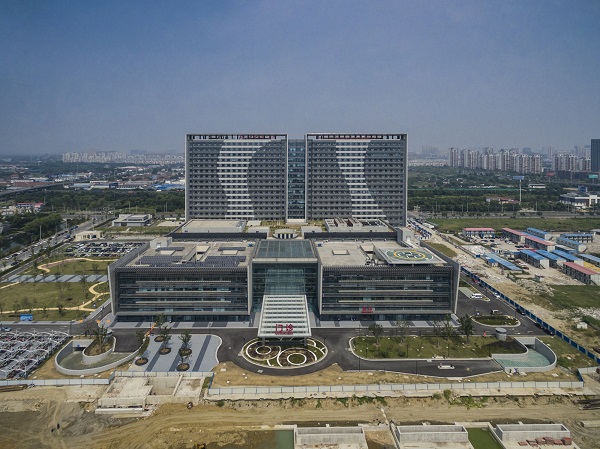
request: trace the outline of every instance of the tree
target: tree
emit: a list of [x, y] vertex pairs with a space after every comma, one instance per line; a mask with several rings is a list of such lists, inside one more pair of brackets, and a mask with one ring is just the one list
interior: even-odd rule
[[144, 344], [146, 340], [147, 336], [145, 331], [141, 330], [137, 330], [135, 334], [140, 346], [138, 350], [138, 355], [142, 358], [145, 351], [145, 349], [146, 349]]
[[81, 274], [79, 282], [82, 289], [82, 293], [84, 293], [88, 292], [88, 286], [87, 277]]
[[162, 328], [162, 326], [166, 323], [166, 319], [164, 315], [162, 314], [161, 314], [156, 317], [156, 318], [154, 327], [158, 329], [159, 333]]
[[104, 343], [108, 333], [108, 331], [104, 325], [100, 325], [96, 330], [94, 330], [95, 339], [98, 344], [101, 348]]
[[161, 349], [166, 349], [171, 338], [170, 332], [172, 331], [166, 326], [162, 327], [161, 327], [159, 332], [159, 336], [162, 340]]
[[185, 352], [188, 348], [189, 350], [189, 344], [192, 338], [191, 333], [189, 330], [185, 330], [179, 337], [182, 343], [182, 347], [181, 347], [184, 351]]
[[403, 342], [407, 334], [410, 325], [409, 321], [403, 318], [403, 319], [397, 321], [396, 325], [397, 327], [397, 332], [401, 342]]
[[459, 328], [460, 332], [466, 336], [467, 342], [468, 342], [471, 335], [473, 335], [474, 331], [474, 327], [473, 320], [471, 316], [467, 314], [466, 313], [463, 317], [459, 317]]
[[368, 328], [371, 333], [375, 338], [376, 339], [376, 343], [379, 343], [379, 340], [383, 332], [383, 326], [379, 324], [375, 323], [373, 323]]
[[61, 317], [65, 317], [64, 316], [66, 312], [65, 311], [64, 305], [59, 303], [57, 306], [58, 312]]
[[439, 341], [443, 334], [443, 324], [441, 320], [437, 318], [433, 321], [433, 331], [436, 338], [436, 347], [439, 348]]
[[446, 316], [443, 323], [443, 336], [445, 337], [447, 344], [448, 351], [447, 352], [449, 358], [450, 352], [450, 339], [454, 336], [455, 332], [454, 328], [452, 325], [452, 323], [450, 315], [446, 315]]
[[92, 271], [97, 275], [99, 271], [99, 264], [97, 263], [92, 263]]

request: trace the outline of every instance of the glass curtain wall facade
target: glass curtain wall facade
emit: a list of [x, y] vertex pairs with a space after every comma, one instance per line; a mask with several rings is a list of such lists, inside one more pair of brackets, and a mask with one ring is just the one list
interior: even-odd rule
[[453, 296], [458, 284], [458, 273], [449, 266], [439, 267], [391, 267], [324, 267], [322, 277], [321, 315], [323, 319], [334, 318], [348, 319], [367, 315], [372, 319], [400, 319], [406, 316], [428, 318], [441, 317], [453, 312]]
[[305, 140], [295, 140], [293, 139], [288, 141], [288, 184], [287, 219], [292, 220], [306, 220], [306, 206], [305, 202], [306, 194], [306, 176], [305, 172], [306, 168], [305, 157], [306, 159]]
[[252, 273], [252, 306], [255, 311], [260, 309], [264, 295], [306, 295], [310, 311], [317, 311], [318, 262], [311, 242], [306, 240], [288, 241], [264, 240], [259, 242], [256, 254], [251, 264], [250, 272]]
[[317, 302], [317, 289], [318, 271], [316, 262], [314, 263], [254, 263], [252, 267], [252, 283], [253, 289], [252, 310], [256, 311], [260, 310], [263, 300], [263, 295], [306, 295], [309, 310], [318, 313]]
[[187, 134], [186, 139], [186, 219], [200, 218], [198, 219], [284, 220], [286, 216], [287, 163], [287, 134], [261, 135], [239, 135]]
[[170, 321], [212, 321], [245, 319], [248, 314], [248, 273], [246, 268], [233, 268], [221, 269], [213, 268], [200, 270], [192, 268], [146, 268], [124, 267], [111, 270], [111, 288], [114, 288], [118, 298], [115, 311], [121, 321], [153, 320], [158, 314], [164, 314]]
[[337, 217], [353, 217], [359, 219], [383, 219], [395, 226], [406, 226], [406, 203], [407, 157], [406, 134], [307, 134], [306, 139], [307, 167], [306, 175], [307, 189], [307, 215], [309, 219], [321, 219]]

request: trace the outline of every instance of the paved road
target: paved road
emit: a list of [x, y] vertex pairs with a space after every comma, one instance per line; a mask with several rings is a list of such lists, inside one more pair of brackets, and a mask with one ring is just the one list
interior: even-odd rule
[[[360, 359], [349, 350], [349, 339], [357, 334], [356, 329], [314, 329], [313, 336], [327, 344], [328, 352], [325, 358], [313, 365], [290, 370], [284, 370], [254, 365], [239, 355], [246, 342], [256, 338], [256, 329], [250, 328], [239, 328], [217, 329], [212, 328], [211, 333], [222, 338], [222, 343], [217, 352], [217, 357], [220, 362], [231, 361], [245, 370], [252, 372], [260, 372], [267, 375], [288, 376], [293, 376], [317, 372], [335, 363], [339, 365], [344, 371], [385, 371], [443, 377], [464, 377], [488, 373], [501, 370], [500, 365], [492, 360], [455, 360], [449, 359], [445, 362], [454, 364], [454, 370], [442, 370], [438, 368], [439, 361], [417, 360], [395, 360], [377, 361]], [[115, 329], [114, 334], [117, 338], [117, 351], [132, 351], [136, 349], [138, 344], [135, 338], [135, 329]], [[190, 330], [193, 334], [208, 334], [208, 330], [195, 328]], [[177, 333], [173, 332], [173, 337], [177, 339]]]

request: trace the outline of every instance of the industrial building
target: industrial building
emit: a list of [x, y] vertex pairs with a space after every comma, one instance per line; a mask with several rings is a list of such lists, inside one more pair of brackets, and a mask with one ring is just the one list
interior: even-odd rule
[[546, 240], [530, 235], [525, 235], [525, 244], [530, 247], [535, 249], [539, 249], [547, 251], [551, 251], [555, 249], [555, 244]]
[[463, 228], [462, 235], [466, 237], [495, 238], [495, 230], [492, 228]]
[[594, 234], [592, 233], [564, 233], [559, 236], [565, 238], [579, 242], [585, 243], [589, 243], [594, 241]]
[[572, 262], [565, 262], [563, 265], [563, 271], [569, 276], [580, 281], [581, 282], [587, 284], [591, 284], [600, 285], [600, 273], [596, 271], [581, 266]]
[[550, 267], [550, 260], [542, 255], [530, 250], [523, 250], [519, 252], [519, 257], [529, 264], [538, 268], [546, 269]]
[[556, 244], [559, 245], [572, 249], [576, 250], [578, 252], [582, 252], [586, 251], [587, 247], [585, 244], [575, 240], [566, 237], [566, 236], [562, 236], [556, 239]]
[[528, 235], [528, 234], [508, 228], [504, 228], [503, 227], [502, 232], [503, 237], [515, 243], [524, 243], [525, 239]]
[[539, 238], [546, 240], [550, 240], [552, 238], [552, 234], [546, 231], [530, 227], [526, 229], [527, 233]]

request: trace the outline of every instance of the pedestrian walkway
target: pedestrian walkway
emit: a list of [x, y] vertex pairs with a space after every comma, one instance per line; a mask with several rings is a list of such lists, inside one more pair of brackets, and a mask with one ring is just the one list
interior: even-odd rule
[[[221, 343], [220, 337], [212, 335], [193, 334], [189, 346], [192, 350], [192, 354], [189, 356], [187, 361], [190, 365], [189, 371], [197, 371], [206, 372], [210, 371], [218, 364], [217, 351]], [[171, 349], [171, 353], [162, 355], [158, 353], [163, 343], [154, 341], [154, 337], [152, 337], [144, 356], [150, 359], [146, 365], [139, 366], [133, 363], [128, 371], [167, 372], [173, 372], [177, 371], [177, 365], [182, 361], [178, 351], [181, 346], [181, 342], [176, 336], [172, 336], [169, 346]]]
[[109, 278], [105, 275], [63, 275], [59, 276], [53, 275], [14, 275], [8, 278], [7, 282], [16, 283], [21, 283], [42, 282], [46, 283], [59, 282], [67, 282], [71, 283], [76, 282], [80, 282], [83, 277], [88, 283], [107, 282]]
[[[202, 321], [180, 321], [168, 324], [170, 328], [179, 330], [206, 329], [239, 328], [254, 328], [258, 330], [261, 315], [260, 311], [252, 314], [250, 320], [240, 321], [216, 321], [212, 322]], [[363, 329], [368, 333], [368, 327], [372, 324], [379, 324], [385, 329], [397, 329], [396, 321], [384, 320], [365, 321], [343, 320], [322, 321], [316, 317], [313, 312], [309, 312], [309, 320], [311, 328], [336, 329]], [[144, 321], [132, 322], [115, 322], [115, 316], [109, 313], [105, 318], [105, 324], [115, 329], [148, 329], [152, 327], [153, 322]], [[432, 321], [416, 320], [414, 321], [408, 321], [408, 329], [430, 329], [434, 327]], [[456, 329], [459, 326], [457, 318], [454, 314], [451, 318], [451, 326]]]

